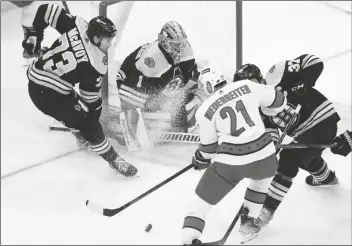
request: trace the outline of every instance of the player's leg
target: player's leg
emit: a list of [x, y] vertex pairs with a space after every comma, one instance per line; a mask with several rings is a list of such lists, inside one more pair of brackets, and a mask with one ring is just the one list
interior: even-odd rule
[[[303, 155], [308, 157], [302, 160], [300, 167], [305, 170], [311, 174], [306, 178], [306, 183], [311, 186], [316, 186], [333, 185], [338, 183], [338, 179], [333, 171], [329, 169], [327, 164], [322, 157], [323, 149], [303, 149], [302, 151]], [[321, 123], [304, 133], [296, 139], [298, 143], [309, 143], [330, 144], [336, 136], [337, 132], [337, 124], [335, 120], [331, 119], [326, 119]], [[307, 155], [306, 152], [310, 152]]]
[[111, 167], [125, 176], [133, 176], [137, 173], [137, 169], [132, 165], [127, 162], [116, 153], [109, 140], [104, 133], [99, 118], [88, 113], [85, 109], [84, 104], [77, 99], [73, 94], [67, 96], [59, 94], [46, 88], [44, 88], [30, 81], [29, 84], [29, 93], [32, 100], [36, 107], [45, 114], [50, 116], [63, 123], [68, 127], [78, 129], [84, 138], [89, 142], [91, 149], [108, 162]]
[[[336, 178], [335, 173], [329, 170], [324, 160], [321, 158], [322, 150], [320, 149], [306, 148], [308, 149], [285, 149], [280, 152], [279, 167], [269, 187], [265, 202], [256, 222], [258, 224], [262, 227], [267, 225], [271, 219], [292, 185], [293, 180], [296, 176], [300, 167], [316, 175], [316, 177], [321, 178], [322, 181], [315, 182], [315, 184], [326, 181], [333, 182]], [[337, 123], [330, 124], [328, 119], [313, 128], [304, 133], [296, 139], [298, 143], [330, 144], [336, 134], [336, 129], [333, 125]], [[306, 181], [309, 181], [309, 175]]]
[[242, 235], [244, 240], [246, 240], [246, 237], [259, 232], [260, 228], [254, 224], [255, 219], [259, 214], [263, 206], [265, 200], [269, 185], [271, 182], [273, 177], [277, 170], [278, 166], [278, 161], [275, 154], [273, 154], [265, 158], [257, 161], [246, 165], [246, 172], [249, 179], [249, 184], [246, 191], [244, 201], [243, 207], [241, 210], [241, 221], [240, 230], [239, 230]]
[[205, 226], [206, 217], [210, 209], [225, 197], [238, 183], [242, 178], [241, 166], [234, 166], [215, 162], [206, 170], [199, 182], [195, 190], [196, 196], [190, 204], [189, 211], [186, 215], [181, 233], [181, 238], [182, 244], [191, 244], [194, 239], [198, 239], [201, 235]]

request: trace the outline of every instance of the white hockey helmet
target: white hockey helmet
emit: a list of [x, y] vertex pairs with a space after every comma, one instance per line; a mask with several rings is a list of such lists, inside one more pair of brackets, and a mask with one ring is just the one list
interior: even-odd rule
[[227, 84], [227, 81], [225, 77], [219, 70], [215, 68], [210, 66], [205, 66], [200, 73], [200, 75], [198, 81], [198, 86], [200, 90], [201, 90], [208, 96], [212, 95], [216, 90], [218, 86], [219, 87]]
[[265, 77], [266, 84], [268, 85], [277, 86], [281, 81], [284, 74], [286, 63], [286, 61], [280, 61], [270, 68]]

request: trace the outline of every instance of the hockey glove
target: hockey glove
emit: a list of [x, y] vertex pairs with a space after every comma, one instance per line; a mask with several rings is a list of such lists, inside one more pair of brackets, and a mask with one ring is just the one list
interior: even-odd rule
[[331, 148], [331, 152], [339, 155], [346, 156], [351, 152], [352, 148], [352, 132], [346, 130], [346, 131], [335, 138], [331, 144], [335, 144], [336, 146]]
[[198, 148], [193, 156], [192, 160], [192, 164], [193, 164], [195, 170], [201, 170], [205, 169], [209, 167], [211, 163], [211, 159], [207, 159], [203, 157]]

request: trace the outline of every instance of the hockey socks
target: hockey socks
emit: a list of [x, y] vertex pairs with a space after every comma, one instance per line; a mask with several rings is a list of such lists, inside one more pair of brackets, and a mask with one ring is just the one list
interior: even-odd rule
[[269, 222], [273, 217], [273, 215], [280, 204], [289, 190], [292, 184], [292, 178], [290, 178], [278, 172], [277, 172], [274, 177], [268, 189], [267, 195], [262, 209], [255, 223], [262, 227], [267, 225]]

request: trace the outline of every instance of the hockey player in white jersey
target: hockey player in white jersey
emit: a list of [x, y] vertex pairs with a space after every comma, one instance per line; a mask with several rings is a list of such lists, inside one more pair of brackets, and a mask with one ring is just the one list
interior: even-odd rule
[[199, 239], [205, 226], [205, 219], [210, 209], [224, 198], [243, 178], [249, 178], [250, 182], [245, 194], [244, 204], [241, 208], [241, 219], [240, 232], [244, 238], [251, 234], [251, 225], [262, 207], [268, 186], [278, 167], [278, 163], [275, 153], [275, 147], [270, 134], [266, 132], [259, 111], [261, 106], [268, 115], [275, 115], [285, 107], [286, 99], [283, 93], [274, 89], [274, 87], [260, 84], [256, 81], [244, 80], [229, 84], [223, 75], [211, 67], [206, 67], [201, 72], [198, 85], [203, 93], [207, 98], [197, 111], [196, 118], [200, 132], [200, 144], [193, 157], [192, 162], [196, 170], [206, 169], [195, 190], [195, 196], [189, 208], [189, 213], [185, 216], [181, 237], [182, 245], [191, 245], [199, 243]]

